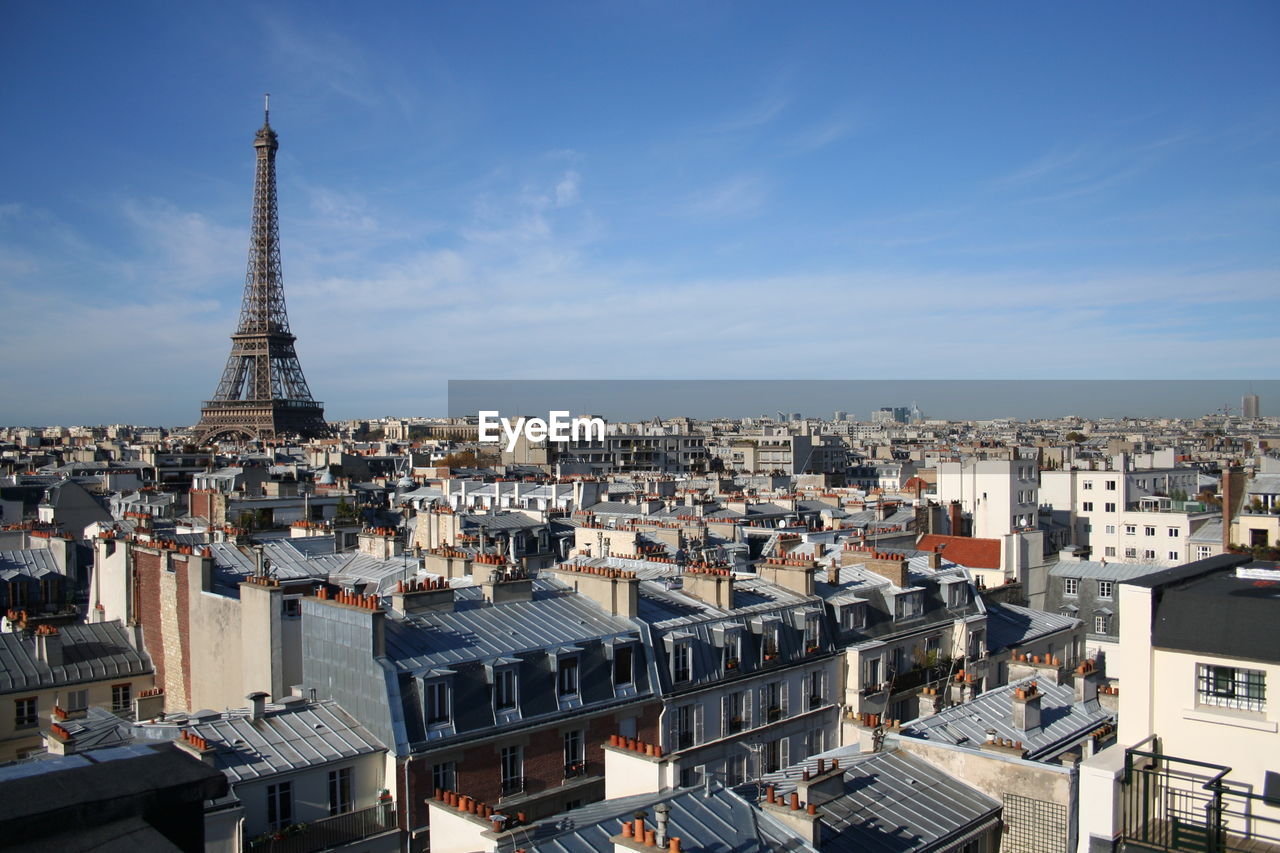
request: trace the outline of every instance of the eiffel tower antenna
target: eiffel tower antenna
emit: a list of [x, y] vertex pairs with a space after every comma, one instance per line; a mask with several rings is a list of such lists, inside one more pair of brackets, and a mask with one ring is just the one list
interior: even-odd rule
[[213, 399], [206, 401], [194, 433], [199, 442], [208, 443], [221, 438], [272, 439], [289, 436], [316, 437], [328, 434], [321, 403], [314, 401], [294, 350], [295, 336], [291, 333], [285, 305], [280, 253], [275, 164], [279, 138], [269, 124], [269, 94], [264, 96], [264, 124], [255, 135], [256, 166], [248, 264], [238, 328], [231, 337], [232, 349]]

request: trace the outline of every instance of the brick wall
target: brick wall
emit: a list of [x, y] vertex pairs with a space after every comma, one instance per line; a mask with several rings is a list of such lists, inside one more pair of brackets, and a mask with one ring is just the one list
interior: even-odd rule
[[[567, 721], [554, 721], [541, 727], [459, 749], [440, 748], [414, 758], [410, 773], [413, 790], [408, 798], [415, 808], [411, 827], [426, 823], [428, 811], [425, 801], [433, 796], [433, 765], [449, 761], [455, 762], [455, 788], [460, 792], [497, 807], [501, 798], [501, 751], [504, 746], [522, 745], [526, 794], [548, 794], [545, 799], [518, 806], [532, 820], [560, 811], [564, 799], [596, 799], [603, 795], [603, 784], [559, 798], [554, 794], [564, 783], [564, 732], [575, 729], [584, 730], [584, 756], [587, 762], [586, 777], [603, 777], [603, 747], [618, 730], [618, 718], [637, 715], [637, 738], [649, 742], [658, 742], [658, 723], [662, 703], [651, 702], [645, 705]], [[396, 788], [403, 788], [402, 764]], [[590, 790], [598, 791], [594, 796], [587, 796]]]
[[[189, 634], [190, 614], [187, 593], [187, 557], [131, 546], [133, 559], [135, 588], [134, 617], [142, 624], [144, 645], [154, 664], [156, 684], [165, 688], [165, 711], [188, 710], [191, 680], [189, 652]], [[169, 571], [165, 566], [168, 559], [173, 570]]]

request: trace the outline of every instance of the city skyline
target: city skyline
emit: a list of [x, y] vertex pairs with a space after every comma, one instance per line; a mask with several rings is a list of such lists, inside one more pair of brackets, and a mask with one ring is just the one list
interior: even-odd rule
[[0, 95], [13, 124], [38, 134], [9, 135], [0, 218], [0, 309], [42, 320], [11, 329], [4, 342], [6, 420], [21, 423], [134, 421], [191, 425], [218, 374], [241, 294], [252, 168], [245, 155], [266, 90], [281, 139], [280, 201], [285, 290], [313, 390], [335, 420], [382, 412], [443, 412], [446, 380], [476, 376], [750, 377], [1043, 378], [1246, 379], [1269, 371], [1277, 338], [1257, 298], [1276, 287], [1277, 9], [1255, 5], [1045, 9], [993, 5], [984, 17], [934, 4], [921, 14], [823, 4], [803, 18], [729, 5], [512, 9], [396, 5], [360, 13], [338, 6], [135, 8], [122, 13], [29, 6], [10, 10], [2, 67], [13, 84]]

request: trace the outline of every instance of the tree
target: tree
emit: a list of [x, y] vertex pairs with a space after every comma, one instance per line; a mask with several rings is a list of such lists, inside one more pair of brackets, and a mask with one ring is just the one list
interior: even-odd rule
[[1066, 434], [1065, 439], [1070, 442], [1077, 443], [1084, 441], [1085, 437], [1083, 434], [1077, 431], [1071, 431]]

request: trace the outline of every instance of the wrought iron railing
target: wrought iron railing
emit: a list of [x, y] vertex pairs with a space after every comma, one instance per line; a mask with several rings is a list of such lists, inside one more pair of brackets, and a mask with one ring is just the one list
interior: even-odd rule
[[1154, 741], [1150, 750], [1126, 749], [1122, 793], [1121, 840], [1154, 849], [1192, 853], [1229, 853], [1233, 851], [1254, 851], [1280, 847], [1280, 819], [1273, 804], [1261, 794], [1242, 788], [1228, 778], [1231, 767], [1164, 755], [1160, 751], [1158, 741]]
[[297, 824], [251, 838], [246, 837], [245, 848], [260, 853], [310, 853], [347, 844], [397, 829], [398, 817], [393, 801], [387, 800], [376, 805], [303, 824]]

